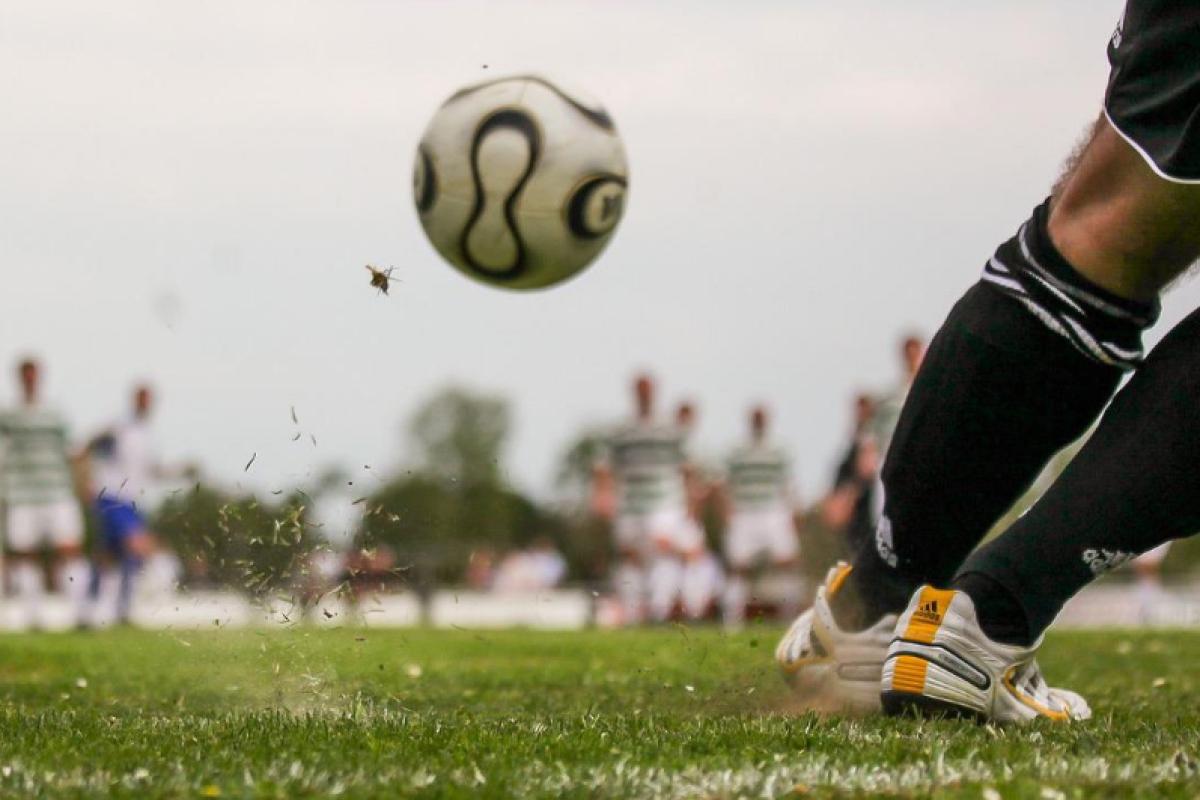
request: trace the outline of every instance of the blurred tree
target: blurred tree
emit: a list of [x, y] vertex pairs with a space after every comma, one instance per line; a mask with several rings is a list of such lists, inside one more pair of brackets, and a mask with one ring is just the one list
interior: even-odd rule
[[472, 551], [485, 548], [498, 553], [524, 545], [543, 535], [560, 544], [566, 537], [564, 524], [560, 517], [543, 509], [521, 493], [504, 485], [450, 483], [419, 472], [410, 472], [386, 483], [364, 501], [366, 510], [358, 546], [368, 548], [387, 546], [397, 553], [401, 564], [414, 567], [414, 575], [435, 577], [440, 581], [456, 581], [461, 577]]
[[198, 484], [195, 489], [170, 496], [153, 517], [153, 528], [179, 556], [189, 579], [256, 594], [290, 586], [298, 576], [316, 540], [306, 523], [306, 499], [299, 491], [274, 504], [265, 504], [253, 496], [234, 497]]
[[597, 427], [590, 427], [584, 429], [572, 439], [561, 454], [555, 477], [555, 487], [562, 503], [571, 513], [580, 513], [587, 509], [592, 488], [593, 474], [595, 467], [604, 457], [610, 435], [607, 430]]
[[497, 553], [525, 546], [536, 539], [548, 538], [561, 548], [576, 576], [589, 572], [595, 560], [591, 549], [578, 546], [575, 526], [564, 515], [539, 504], [504, 481], [503, 453], [510, 427], [509, 404], [504, 398], [453, 387], [438, 391], [417, 410], [407, 428], [415, 450], [413, 468], [392, 479], [364, 499], [364, 519], [357, 545], [368, 549], [383, 546], [392, 548], [415, 582], [460, 580], [473, 551]]
[[417, 448], [417, 467], [426, 474], [465, 486], [495, 486], [501, 483], [501, 460], [510, 426], [509, 406], [505, 399], [450, 386], [438, 392], [425, 402], [411, 420], [409, 428], [410, 435]]

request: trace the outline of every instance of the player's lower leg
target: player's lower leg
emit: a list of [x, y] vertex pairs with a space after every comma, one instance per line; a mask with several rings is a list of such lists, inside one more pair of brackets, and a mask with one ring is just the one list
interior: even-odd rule
[[702, 620], [710, 614], [715, 592], [711, 566], [703, 558], [696, 556], [687, 559], [684, 565], [681, 581], [681, 601], [684, 614], [689, 620]]
[[1196, 188], [1164, 182], [1102, 118], [1086, 148], [1055, 191], [1054, 200], [1040, 207], [1012, 240], [1002, 245], [986, 266], [983, 280], [960, 300], [935, 338], [906, 404], [884, 465], [885, 512], [874, 541], [863, 548], [836, 612], [846, 625], [867, 624], [881, 613], [902, 608], [917, 585], [928, 582], [943, 586], [1000, 515], [1019, 497], [1053, 453], [1083, 433], [1104, 406], [1123, 373], [1141, 361], [1141, 332], [1156, 320], [1158, 291], [1193, 260], [1200, 245]]
[[69, 601], [74, 618], [73, 623], [77, 625], [87, 624], [90, 619], [90, 605], [89, 592], [92, 571], [88, 560], [78, 553], [73, 551], [61, 555], [56, 566], [55, 575], [56, 588]]
[[42, 568], [31, 555], [15, 554], [9, 556], [8, 574], [21, 616], [20, 625], [24, 627], [40, 628], [43, 622], [42, 611], [44, 596], [44, 577]]
[[744, 571], [732, 569], [727, 579], [721, 600], [722, 620], [726, 626], [734, 628], [740, 627], [744, 622], [747, 604], [749, 597], [749, 585], [748, 576]]
[[638, 561], [630, 557], [623, 557], [612, 575], [613, 588], [621, 608], [623, 624], [630, 625], [637, 624], [642, 621], [645, 612], [646, 582], [644, 569]]
[[[1200, 390], [1200, 314], [1197, 310], [1168, 334], [1117, 396], [1089, 441], [1039, 502], [1010, 529], [967, 559], [956, 582], [972, 595], [981, 610], [982, 628], [1001, 640], [1025, 645], [1037, 639], [1071, 596], [1097, 576], [1170, 539], [1191, 535], [1200, 529], [1200, 460], [1195, 449], [1200, 437], [1200, 413], [1195, 404]], [[994, 609], [1005, 609], [1002, 618]]]
[[652, 559], [646, 574], [646, 580], [648, 587], [648, 617], [651, 622], [659, 623], [670, 621], [680, 597], [684, 567], [681, 559], [675, 553], [658, 553]]
[[[1082, 434], [1099, 414], [1126, 368], [1137, 361], [1141, 331], [1157, 316], [1156, 306], [1123, 301], [1088, 282], [1058, 255], [1045, 232], [1047, 209], [1043, 204], [1016, 237], [999, 248], [982, 280], [959, 301], [932, 342], [901, 415], [883, 470], [884, 512], [875, 538], [857, 555], [847, 591], [835, 612], [850, 627], [871, 623], [884, 612], [898, 612], [921, 583], [944, 585], [993, 524], [1027, 488], [1053, 454]], [[1075, 308], [1090, 308], [1086, 328]]]
[[131, 623], [132, 617], [132, 602], [135, 586], [135, 581], [141, 567], [142, 561], [138, 556], [126, 555], [119, 560], [119, 583], [116, 600], [116, 622], [123, 625]]
[[[939, 705], [1007, 721], [1034, 717], [1075, 718], [1087, 715], [1086, 704], [1073, 693], [1047, 688], [1033, 658], [1044, 631], [1072, 595], [1100, 574], [1169, 539], [1194, 533], [1200, 526], [1200, 461], [1193, 450], [1200, 428], [1195, 398], [1200, 389], [1200, 312], [1193, 312], [1155, 348], [1109, 407], [1093, 435], [1046, 494], [1003, 535], [971, 555], [960, 569], [949, 592], [926, 587], [912, 598], [889, 652], [883, 683], [884, 697], [894, 708]], [[1200, 188], [1185, 188], [1149, 178], [1118, 203], [1127, 219], [1149, 218], [1168, 211], [1159, 224], [1132, 228], [1128, 236], [1146, 252], [1160, 256], [1151, 269], [1120, 247], [1114, 253], [1094, 252], [1095, 259], [1112, 258], [1114, 283], [1140, 295], [1155, 291], [1200, 254]], [[1138, 207], [1138, 196], [1155, 198], [1149, 209]], [[1097, 230], [1096, 239], [1113, 235], [1108, 230]]]

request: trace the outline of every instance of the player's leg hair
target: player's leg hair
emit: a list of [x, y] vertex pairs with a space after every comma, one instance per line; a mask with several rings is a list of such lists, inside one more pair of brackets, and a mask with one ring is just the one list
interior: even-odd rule
[[1058, 176], [1051, 190], [1051, 197], [1059, 197], [1082, 160], [1084, 154], [1090, 145], [1095, 140], [1105, 121], [1103, 114], [1088, 126], [1084, 134], [1080, 136], [1070, 153], [1063, 163]]
[[984, 632], [997, 640], [1026, 646], [1037, 639], [1072, 595], [1100, 574], [1168, 540], [1200, 531], [1200, 464], [1195, 449], [1200, 437], [1200, 412], [1195, 405], [1200, 388], [1200, 310], [1180, 322], [1152, 352], [1128, 384], [1118, 394], [1091, 438], [1039, 502], [1007, 531], [968, 558], [954, 584], [975, 600]]
[[1038, 207], [1014, 237], [1000, 246], [985, 267], [983, 279], [965, 293], [936, 335], [907, 400], [883, 467], [884, 509], [874, 540], [864, 544], [854, 560], [855, 568], [833, 607], [842, 625], [860, 627], [904, 606], [915, 587], [925, 582], [945, 585], [994, 523], [1028, 487], [1053, 454], [1083, 434], [1098, 417], [1124, 373], [1141, 363], [1141, 333], [1158, 318], [1158, 292], [1192, 261], [1200, 241], [1193, 210], [1186, 226], [1177, 217], [1190, 208], [1190, 195], [1158, 178], [1103, 120], [1058, 185], [1058, 194]]

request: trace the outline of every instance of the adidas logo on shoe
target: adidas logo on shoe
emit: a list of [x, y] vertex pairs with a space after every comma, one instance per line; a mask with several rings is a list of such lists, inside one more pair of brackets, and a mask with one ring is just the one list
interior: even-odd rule
[[928, 623], [937, 624], [941, 622], [941, 614], [939, 610], [939, 605], [937, 600], [933, 599], [920, 604], [917, 609], [913, 612], [912, 617]]

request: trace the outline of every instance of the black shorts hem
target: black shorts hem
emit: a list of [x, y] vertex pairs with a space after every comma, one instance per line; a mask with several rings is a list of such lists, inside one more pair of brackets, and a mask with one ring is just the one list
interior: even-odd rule
[[1103, 113], [1108, 123], [1113, 129], [1130, 147], [1134, 149], [1156, 175], [1166, 181], [1173, 183], [1188, 185], [1200, 185], [1200, 176], [1192, 176], [1174, 175], [1160, 166], [1150, 152], [1120, 126], [1105, 106]]

